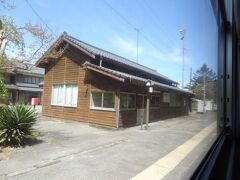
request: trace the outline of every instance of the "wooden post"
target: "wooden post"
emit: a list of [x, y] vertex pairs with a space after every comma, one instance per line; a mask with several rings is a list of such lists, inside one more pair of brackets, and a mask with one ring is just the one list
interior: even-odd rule
[[147, 93], [147, 97], [146, 108], [146, 127], [144, 128], [148, 129], [149, 125], [148, 127], [149, 119], [149, 114], [150, 100], [150, 93]]
[[143, 108], [143, 113], [142, 111], [143, 114], [141, 118], [141, 130], [143, 130], [143, 126], [144, 116], [144, 107], [145, 109], [144, 104], [144, 100], [145, 102], [144, 96], [140, 96], [142, 97], [142, 103], [141, 107]]
[[119, 126], [119, 118], [120, 104], [120, 90], [118, 90], [116, 94], [116, 99], [115, 97], [116, 103], [116, 127], [118, 130]]

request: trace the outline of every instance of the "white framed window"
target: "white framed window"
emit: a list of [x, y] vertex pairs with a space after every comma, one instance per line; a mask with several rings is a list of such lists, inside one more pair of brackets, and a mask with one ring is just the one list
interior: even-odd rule
[[91, 104], [90, 102], [91, 109], [107, 110], [114, 111], [114, 104], [115, 100], [114, 102], [115, 97], [113, 92], [91, 92]]
[[51, 105], [66, 106], [73, 107], [77, 107], [78, 91], [78, 86], [75, 84], [57, 84], [52, 86], [52, 94]]
[[136, 109], [136, 94], [126, 93], [120, 93], [120, 109], [125, 109], [127, 110], [132, 109]]

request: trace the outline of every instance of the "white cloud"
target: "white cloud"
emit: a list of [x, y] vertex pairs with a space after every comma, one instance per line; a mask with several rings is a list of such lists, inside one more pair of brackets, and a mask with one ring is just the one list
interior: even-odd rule
[[[182, 49], [178, 48], [176, 48], [168, 52], [163, 52], [152, 50], [150, 54], [153, 55], [151, 56], [157, 59], [160, 59], [162, 61], [166, 61], [180, 64], [181, 62], [182, 64]], [[189, 57], [185, 55], [185, 59], [184, 57], [185, 63], [189, 63], [190, 62], [190, 58]]]
[[[130, 39], [124, 38], [117, 36], [113, 36], [115, 37], [111, 38], [111, 42], [117, 47], [121, 50], [125, 51], [125, 52], [130, 54], [131, 56], [135, 56], [137, 52], [137, 46], [136, 42]], [[144, 49], [142, 47], [138, 47], [138, 51], [139, 55], [143, 53]]]
[[[139, 55], [140, 61], [143, 60], [144, 61], [152, 59], [159, 60], [163, 62], [166, 62], [178, 64], [182, 64], [182, 49], [180, 48], [170, 49], [162, 51], [160, 51], [151, 46], [146, 46], [146, 43], [144, 46], [140, 44], [139, 45], [138, 51]], [[123, 52], [121, 53], [126, 53], [127, 56], [133, 58], [135, 57], [137, 52], [136, 41], [135, 41], [131, 39], [125, 38], [119, 36], [115, 36], [110, 39], [110, 40], [115, 47], [116, 47]], [[186, 64], [190, 63], [190, 57], [185, 54], [185, 58], [184, 59]], [[146, 59], [142, 59], [143, 57], [148, 58]]]

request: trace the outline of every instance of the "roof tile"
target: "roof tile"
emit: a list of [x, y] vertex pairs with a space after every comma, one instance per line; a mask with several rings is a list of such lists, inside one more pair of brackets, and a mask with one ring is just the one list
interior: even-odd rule
[[142, 65], [134, 62], [130, 60], [115, 54], [110, 52], [94, 46], [82, 41], [71, 36], [66, 33], [63, 33], [63, 38], [65, 38], [69, 41], [70, 41], [76, 45], [95, 55], [101, 56], [112, 60], [113, 61], [124, 64], [131, 67], [145, 72], [161, 78], [165, 79], [174, 83], [178, 84], [178, 83], [167, 77], [159, 73], [155, 70]]

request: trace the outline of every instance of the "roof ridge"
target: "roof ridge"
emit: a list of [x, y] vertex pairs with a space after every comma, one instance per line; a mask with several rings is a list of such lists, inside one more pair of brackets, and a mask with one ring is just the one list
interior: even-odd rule
[[78, 39], [70, 35], [65, 32], [63, 35], [65, 37], [69, 37], [76, 40], [77, 41], [78, 41], [87, 45], [93, 47], [102, 51], [104, 51], [110, 54], [117, 56], [133, 63], [144, 67], [156, 72], [158, 71], [155, 69], [150, 68], [146, 66], [135, 62], [131, 60], [121, 56], [117, 54], [111, 52], [107, 50], [97, 47], [86, 42]]
[[[89, 52], [95, 54], [94, 52], [95, 51], [88, 48], [91, 48], [96, 49], [96, 50], [101, 52], [97, 53], [96, 54], [105, 56], [104, 55], [104, 53], [114, 56], [120, 59], [116, 59], [109, 57], [105, 57], [116, 61], [117, 61], [120, 63], [122, 63], [133, 67], [137, 69], [139, 69], [146, 72], [147, 73], [164, 78], [170, 81], [178, 84], [177, 82], [164, 75], [163, 75], [156, 70], [148, 67], [141, 64], [139, 64], [133, 61], [116, 54], [115, 54], [111, 52], [95, 46], [78, 39], [70, 35], [65, 32], [62, 33], [64, 34], [60, 35], [67, 40], [71, 41], [81, 47], [86, 49]], [[130, 64], [132, 65], [124, 63], [124, 61], [125, 61], [133, 64]], [[145, 70], [140, 68], [145, 68]], [[140, 66], [141, 67], [136, 67], [136, 66]], [[122, 59], [123, 61], [118, 61], [121, 60]], [[86, 45], [85, 47], [83, 46]], [[74, 42], [75, 41], [77, 42]], [[89, 47], [86, 47], [87, 46]]]
[[[133, 75], [126, 73], [115, 70], [114, 70], [110, 68], [105, 67], [96, 65], [91, 63], [87, 61], [85, 61], [83, 65], [86, 66], [91, 66], [101, 70], [110, 72], [111, 73], [118, 73], [119, 76], [124, 77], [124, 76], [127, 77], [137, 78], [143, 81], [146, 80], [144, 81], [148, 80], [145, 78], [134, 75]], [[192, 92], [188, 90], [182, 89], [181, 88], [169, 85], [156, 81], [153, 80], [156, 85], [163, 86], [173, 90], [180, 91], [186, 93], [193, 94]]]

